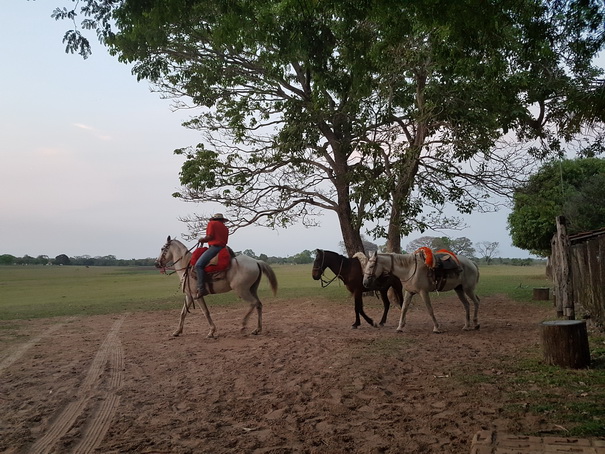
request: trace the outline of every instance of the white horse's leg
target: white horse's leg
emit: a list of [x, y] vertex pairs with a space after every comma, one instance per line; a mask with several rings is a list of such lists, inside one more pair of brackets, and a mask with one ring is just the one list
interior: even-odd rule
[[247, 325], [247, 322], [253, 311], [256, 309], [258, 315], [257, 328], [251, 332], [254, 335], [260, 334], [262, 331], [262, 304], [258, 299], [254, 302], [250, 302], [250, 307], [243, 320], [241, 330], [244, 331]]
[[190, 295], [186, 293], [185, 295], [185, 299], [181, 313], [179, 323], [177, 328], [172, 334], [173, 337], [178, 337], [183, 332], [184, 322], [187, 313], [190, 305], [190, 300], [191, 302], [193, 301], [190, 296]]
[[428, 312], [432, 320], [434, 325], [433, 330], [434, 333], [441, 333], [440, 327], [434, 314], [430, 298], [429, 293], [425, 291], [420, 291], [422, 292], [419, 292], [421, 297], [425, 303]]
[[474, 312], [473, 319], [474, 329], [479, 329], [480, 325], [478, 321], [478, 313], [480, 301], [476, 294], [475, 295], [474, 290], [468, 290], [467, 294], [469, 298], [473, 301], [474, 307]]
[[204, 298], [202, 297], [198, 299], [199, 302], [203, 312], [210, 326], [210, 330], [208, 333], [207, 337], [210, 338], [214, 338], [214, 337], [216, 331], [216, 327], [212, 319], [208, 308]]
[[[454, 289], [459, 299], [462, 303], [464, 307], [465, 311], [465, 322], [463, 330], [472, 330], [474, 326], [471, 326], [470, 315], [470, 305], [465, 295], [464, 291], [461, 286]], [[475, 315], [476, 318], [476, 312]]]
[[398, 332], [402, 332], [405, 325], [405, 320], [407, 312], [412, 300], [413, 294], [405, 290], [405, 294], [402, 306], [401, 307], [399, 324], [396, 330]]

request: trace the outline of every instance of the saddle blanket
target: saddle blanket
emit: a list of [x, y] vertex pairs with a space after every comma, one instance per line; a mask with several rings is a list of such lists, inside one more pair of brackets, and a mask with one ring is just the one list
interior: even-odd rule
[[460, 263], [457, 256], [453, 252], [443, 249], [433, 252], [429, 247], [421, 247], [414, 252], [424, 257], [425, 263], [429, 269], [434, 269], [438, 268], [444, 270], [458, 270]]
[[[210, 262], [205, 268], [205, 272], [209, 274], [216, 273], [226, 270], [230, 267], [231, 259], [231, 255], [228, 248], [226, 247], [221, 249], [217, 255]], [[194, 249], [190, 262], [191, 266], [193, 267], [199, 258], [208, 248], [206, 247], [202, 247]]]

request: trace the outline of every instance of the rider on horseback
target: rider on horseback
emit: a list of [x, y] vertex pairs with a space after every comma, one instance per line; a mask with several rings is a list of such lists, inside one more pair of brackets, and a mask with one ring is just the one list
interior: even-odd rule
[[222, 213], [217, 213], [211, 217], [206, 229], [206, 235], [199, 239], [200, 246], [207, 242], [209, 247], [200, 257], [195, 264], [195, 268], [197, 275], [198, 291], [196, 296], [199, 298], [209, 293], [204, 284], [204, 269], [209, 263], [221, 250], [227, 246], [229, 231], [225, 224], [228, 220], [224, 218]]

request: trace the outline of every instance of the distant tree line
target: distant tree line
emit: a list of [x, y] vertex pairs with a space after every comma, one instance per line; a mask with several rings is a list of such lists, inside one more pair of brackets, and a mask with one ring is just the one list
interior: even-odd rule
[[[457, 254], [464, 255], [482, 264], [503, 264], [517, 266], [529, 266], [540, 262], [540, 260], [529, 258], [522, 259], [516, 258], [505, 258], [499, 257], [499, 242], [480, 242], [473, 245], [470, 239], [464, 237], [458, 238], [423, 236], [407, 244], [407, 252], [412, 252], [421, 247], [428, 247], [433, 250], [446, 249]], [[65, 253], [52, 258], [46, 255], [16, 257], [9, 254], [0, 255], [0, 265], [40, 265], [105, 266], [154, 266], [155, 258], [133, 259], [118, 259], [113, 255], [91, 257], [87, 255], [72, 257], [68, 257]], [[315, 251], [305, 250], [291, 256], [285, 257], [269, 256], [263, 253], [258, 255], [250, 249], [235, 253], [246, 255], [270, 264], [311, 264], [315, 258]], [[363, 242], [366, 252], [384, 252], [383, 248], [363, 238]], [[341, 243], [342, 253], [346, 255], [343, 242]]]
[[[42, 265], [85, 266], [154, 266], [155, 258], [133, 259], [119, 259], [112, 255], [92, 257], [88, 255], [70, 257], [65, 254], [61, 254], [53, 258], [46, 255], [39, 255], [36, 257], [26, 255], [20, 258], [10, 254], [4, 254], [0, 256], [0, 265]], [[240, 252], [235, 252], [238, 254], [244, 254], [257, 259], [262, 260], [270, 264], [304, 264], [313, 263], [316, 254], [312, 251], [306, 250], [292, 256], [284, 257], [267, 256], [265, 253], [258, 256], [250, 249]]]
[[134, 259], [118, 259], [113, 255], [92, 257], [88, 255], [69, 257], [65, 254], [61, 254], [53, 258], [46, 255], [39, 255], [36, 257], [25, 255], [22, 257], [17, 257], [10, 254], [0, 255], [0, 265], [62, 265], [85, 266], [153, 266], [156, 258]]

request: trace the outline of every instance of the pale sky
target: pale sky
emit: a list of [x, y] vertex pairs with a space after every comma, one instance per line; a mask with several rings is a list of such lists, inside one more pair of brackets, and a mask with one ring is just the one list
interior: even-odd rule
[[[93, 56], [84, 61], [79, 55], [65, 54], [62, 36], [71, 24], [50, 18], [52, 11], [61, 2], [14, 0], [5, 5], [0, 16], [0, 52], [2, 59], [0, 98], [0, 254], [29, 255], [112, 256], [122, 259], [156, 257], [167, 236], [179, 237], [188, 230], [178, 218], [194, 213], [206, 215], [225, 210], [218, 206], [183, 203], [170, 195], [180, 188], [178, 179], [182, 158], [173, 154], [174, 149], [196, 144], [201, 138], [197, 133], [183, 128], [180, 123], [187, 118], [187, 112], [170, 110], [170, 102], [151, 92], [148, 82], [137, 82], [127, 66], [120, 63], [94, 40]], [[340, 252], [341, 237], [335, 215], [327, 212], [321, 219], [322, 227], [310, 229], [299, 227], [275, 231], [261, 227], [237, 231], [229, 241], [233, 249], [283, 257], [318, 248]], [[506, 227], [506, 210], [491, 214], [474, 215], [467, 220], [473, 226], [465, 230], [423, 234], [437, 236], [468, 237], [475, 243], [498, 240], [501, 257], [529, 257], [528, 252], [512, 247]], [[422, 235], [417, 233], [403, 240], [403, 246]]]

